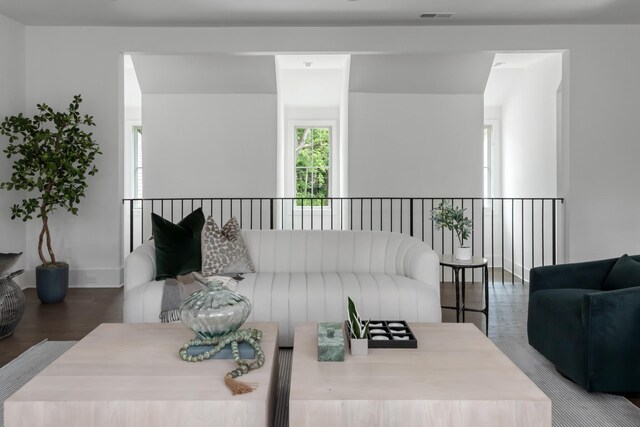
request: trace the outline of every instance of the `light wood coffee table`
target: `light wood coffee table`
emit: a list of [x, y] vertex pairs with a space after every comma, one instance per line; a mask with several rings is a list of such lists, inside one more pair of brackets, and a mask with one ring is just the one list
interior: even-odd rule
[[481, 331], [471, 324], [409, 324], [418, 340], [418, 349], [369, 349], [369, 356], [354, 357], [347, 353], [344, 362], [317, 362], [316, 349], [316, 324], [299, 324], [295, 331], [290, 398], [289, 418], [291, 426], [430, 426], [517, 427], [551, 426], [551, 400], [494, 345]]
[[6, 427], [71, 426], [147, 426], [151, 427], [192, 425], [197, 426], [268, 426], [273, 424], [278, 373], [278, 323], [245, 324], [264, 331], [262, 345], [266, 357], [265, 366], [240, 378], [244, 381], [257, 384], [258, 388], [251, 393], [233, 396], [223, 383], [224, 374], [238, 366], [231, 360], [211, 360], [193, 363], [184, 362], [178, 356], [178, 350], [184, 342], [192, 338], [192, 333], [181, 324], [102, 324], [60, 357], [6, 401], [4, 414]]

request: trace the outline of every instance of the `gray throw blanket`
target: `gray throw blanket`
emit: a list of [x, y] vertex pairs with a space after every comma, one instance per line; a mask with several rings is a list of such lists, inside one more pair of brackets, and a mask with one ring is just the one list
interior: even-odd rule
[[226, 282], [227, 286], [237, 284], [236, 279], [243, 279], [234, 275], [230, 275], [222, 274], [218, 276], [207, 277], [205, 281], [198, 273], [200, 281], [194, 273], [190, 274], [166, 279], [165, 282], [161, 305], [161, 311], [159, 317], [162, 323], [176, 322], [180, 320], [179, 309], [181, 302], [193, 293], [206, 288], [206, 284], [202, 282], [215, 278]]
[[191, 294], [200, 290], [206, 286], [191, 275], [186, 276], [178, 276], [176, 279], [172, 278], [167, 278], [165, 282], [161, 306], [160, 319], [162, 323], [176, 322], [180, 320], [179, 311], [180, 303]]

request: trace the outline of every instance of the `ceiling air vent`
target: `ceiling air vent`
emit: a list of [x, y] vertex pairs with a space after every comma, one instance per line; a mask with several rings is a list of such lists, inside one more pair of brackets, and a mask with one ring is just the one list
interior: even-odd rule
[[419, 18], [449, 18], [453, 17], [456, 13], [422, 13]]

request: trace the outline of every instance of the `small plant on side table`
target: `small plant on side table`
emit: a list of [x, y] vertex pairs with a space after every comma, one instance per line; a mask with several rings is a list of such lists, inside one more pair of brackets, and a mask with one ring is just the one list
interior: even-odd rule
[[355, 356], [364, 356], [368, 354], [368, 337], [369, 321], [362, 322], [356, 306], [352, 299], [348, 296], [348, 320], [350, 328], [350, 342], [351, 354]]
[[459, 247], [454, 248], [454, 257], [461, 260], [467, 260], [471, 259], [472, 252], [470, 246], [465, 246], [463, 242], [470, 237], [473, 225], [471, 220], [464, 215], [465, 208], [455, 206], [448, 200], [443, 200], [436, 208], [431, 211], [431, 218], [434, 223], [436, 230], [447, 229], [455, 233], [459, 243]]

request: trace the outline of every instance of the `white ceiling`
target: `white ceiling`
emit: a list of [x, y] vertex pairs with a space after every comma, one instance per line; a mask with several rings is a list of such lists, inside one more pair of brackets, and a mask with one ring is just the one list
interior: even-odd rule
[[516, 53], [496, 53], [493, 63], [493, 69], [523, 69], [539, 61], [558, 54], [559, 53], [543, 52], [520, 52]]
[[[640, 24], [640, 1], [635, 0], [407, 0], [159, 0], [0, 0], [0, 13], [28, 25], [111, 26], [265, 26], [346, 25], [464, 25], [505, 24]], [[456, 13], [452, 18], [419, 19], [420, 13]]]
[[445, 53], [411, 54], [352, 55], [351, 59], [349, 87], [350, 92], [454, 94], [483, 94], [494, 56], [492, 53], [457, 53], [453, 54]]
[[549, 58], [555, 55], [561, 55], [561, 53], [540, 53], [533, 52], [529, 53], [497, 53], [494, 58], [493, 65], [486, 86], [484, 93], [484, 103], [485, 107], [502, 107], [509, 96], [514, 85], [521, 77], [526, 69], [530, 66], [544, 59]]
[[275, 61], [273, 56], [246, 56], [223, 54], [178, 55], [152, 55], [136, 54], [131, 56], [142, 94], [201, 93], [233, 93], [237, 94], [248, 93], [276, 93]]
[[278, 77], [278, 93], [286, 107], [339, 107], [346, 80], [346, 75], [349, 71], [349, 55], [319, 55], [307, 54], [305, 55], [276, 55], [276, 66]]

